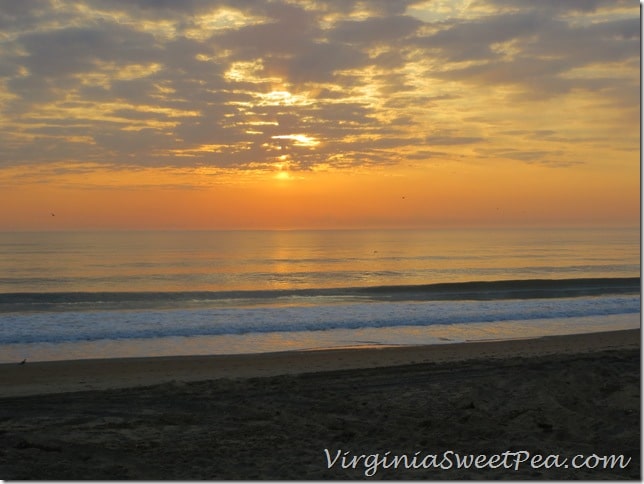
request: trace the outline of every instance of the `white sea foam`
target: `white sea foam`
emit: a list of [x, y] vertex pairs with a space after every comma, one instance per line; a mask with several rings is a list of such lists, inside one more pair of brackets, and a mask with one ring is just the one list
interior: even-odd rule
[[168, 356], [185, 355], [212, 355], [262, 353], [279, 351], [312, 350], [345, 347], [359, 348], [364, 347], [399, 345], [448, 344], [470, 341], [534, 338], [551, 335], [586, 333], [640, 328], [639, 314], [632, 313], [603, 316], [591, 316], [518, 321], [507, 321], [424, 326], [409, 326], [311, 331], [236, 334], [212, 336], [183, 336], [143, 339], [78, 341], [63, 343], [38, 343], [1, 345], [0, 363], [18, 362], [25, 358], [31, 361], [47, 361], [77, 359]]
[[277, 307], [187, 309], [120, 311], [69, 311], [1, 314], [0, 319], [0, 344], [48, 343], [146, 338], [205, 336], [283, 332], [322, 331], [341, 329], [354, 330], [364, 328], [394, 328], [402, 326], [426, 326], [518, 320], [532, 320], [636, 313], [640, 312], [640, 297], [635, 295], [546, 299], [471, 301], [387, 302]]

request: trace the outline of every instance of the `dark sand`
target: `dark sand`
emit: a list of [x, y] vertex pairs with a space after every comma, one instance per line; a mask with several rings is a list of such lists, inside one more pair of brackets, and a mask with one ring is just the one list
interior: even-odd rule
[[517, 469], [379, 469], [374, 478], [427, 479], [640, 479], [640, 330], [513, 341], [420, 347], [303, 352], [227, 357], [192, 357], [38, 363], [0, 365], [0, 460], [0, 479], [175, 479], [364, 479], [365, 465], [343, 469], [339, 463], [328, 469], [324, 448], [334, 456], [338, 450], [354, 455], [392, 452], [388, 456], [437, 454], [440, 460], [445, 452], [492, 455], [514, 450], [571, 459], [576, 455], [623, 455], [631, 460], [624, 469], [531, 468], [526, 461]]

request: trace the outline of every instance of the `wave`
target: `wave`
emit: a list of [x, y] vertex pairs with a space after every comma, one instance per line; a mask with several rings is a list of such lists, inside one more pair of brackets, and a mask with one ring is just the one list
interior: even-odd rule
[[576, 278], [572, 279], [538, 279], [464, 282], [417, 285], [362, 286], [337, 288], [216, 291], [133, 292], [26, 292], [0, 293], [0, 313], [39, 311], [64, 311], [158, 309], [202, 307], [215, 307], [293, 304], [315, 304], [368, 301], [430, 301], [532, 299], [628, 294], [640, 294], [640, 278]]
[[186, 336], [208, 336], [279, 332], [323, 331], [327, 330], [441, 325], [521, 320], [525, 321], [577, 317], [600, 316], [638, 313], [640, 309], [640, 295], [606, 295], [551, 299], [523, 299], [464, 301], [396, 301], [307, 306], [190, 309], [90, 311], [11, 313], [0, 315], [0, 344], [50, 343]]

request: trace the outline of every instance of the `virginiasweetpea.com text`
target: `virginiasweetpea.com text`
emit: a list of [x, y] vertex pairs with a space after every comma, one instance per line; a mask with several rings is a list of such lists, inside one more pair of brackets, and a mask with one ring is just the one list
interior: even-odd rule
[[366, 477], [373, 477], [380, 469], [437, 469], [442, 470], [465, 469], [475, 469], [480, 470], [501, 468], [518, 472], [521, 468], [542, 469], [562, 468], [569, 469], [625, 469], [630, 463], [632, 458], [622, 455], [599, 455], [595, 454], [587, 455], [579, 454], [567, 457], [556, 454], [545, 455], [522, 450], [508, 451], [492, 454], [461, 454], [451, 450], [447, 450], [439, 454], [430, 454], [419, 451], [412, 454], [394, 454], [390, 452], [366, 454], [357, 454], [350, 451], [324, 449], [324, 455], [328, 469], [335, 467], [346, 469], [361, 469]]

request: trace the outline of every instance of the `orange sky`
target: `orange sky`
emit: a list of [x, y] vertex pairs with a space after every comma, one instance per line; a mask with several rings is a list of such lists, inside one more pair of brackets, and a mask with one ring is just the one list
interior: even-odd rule
[[120, 2], [89, 0], [57, 3], [6, 2], [0, 6], [4, 35], [0, 42], [0, 230], [115, 229], [345, 228], [380, 227], [638, 225], [640, 216], [639, 89], [639, 5], [629, 1], [565, 2], [546, 0], [531, 3], [506, 0], [291, 2], [280, 0], [245, 4], [229, 1], [156, 3], [143, 0]]

